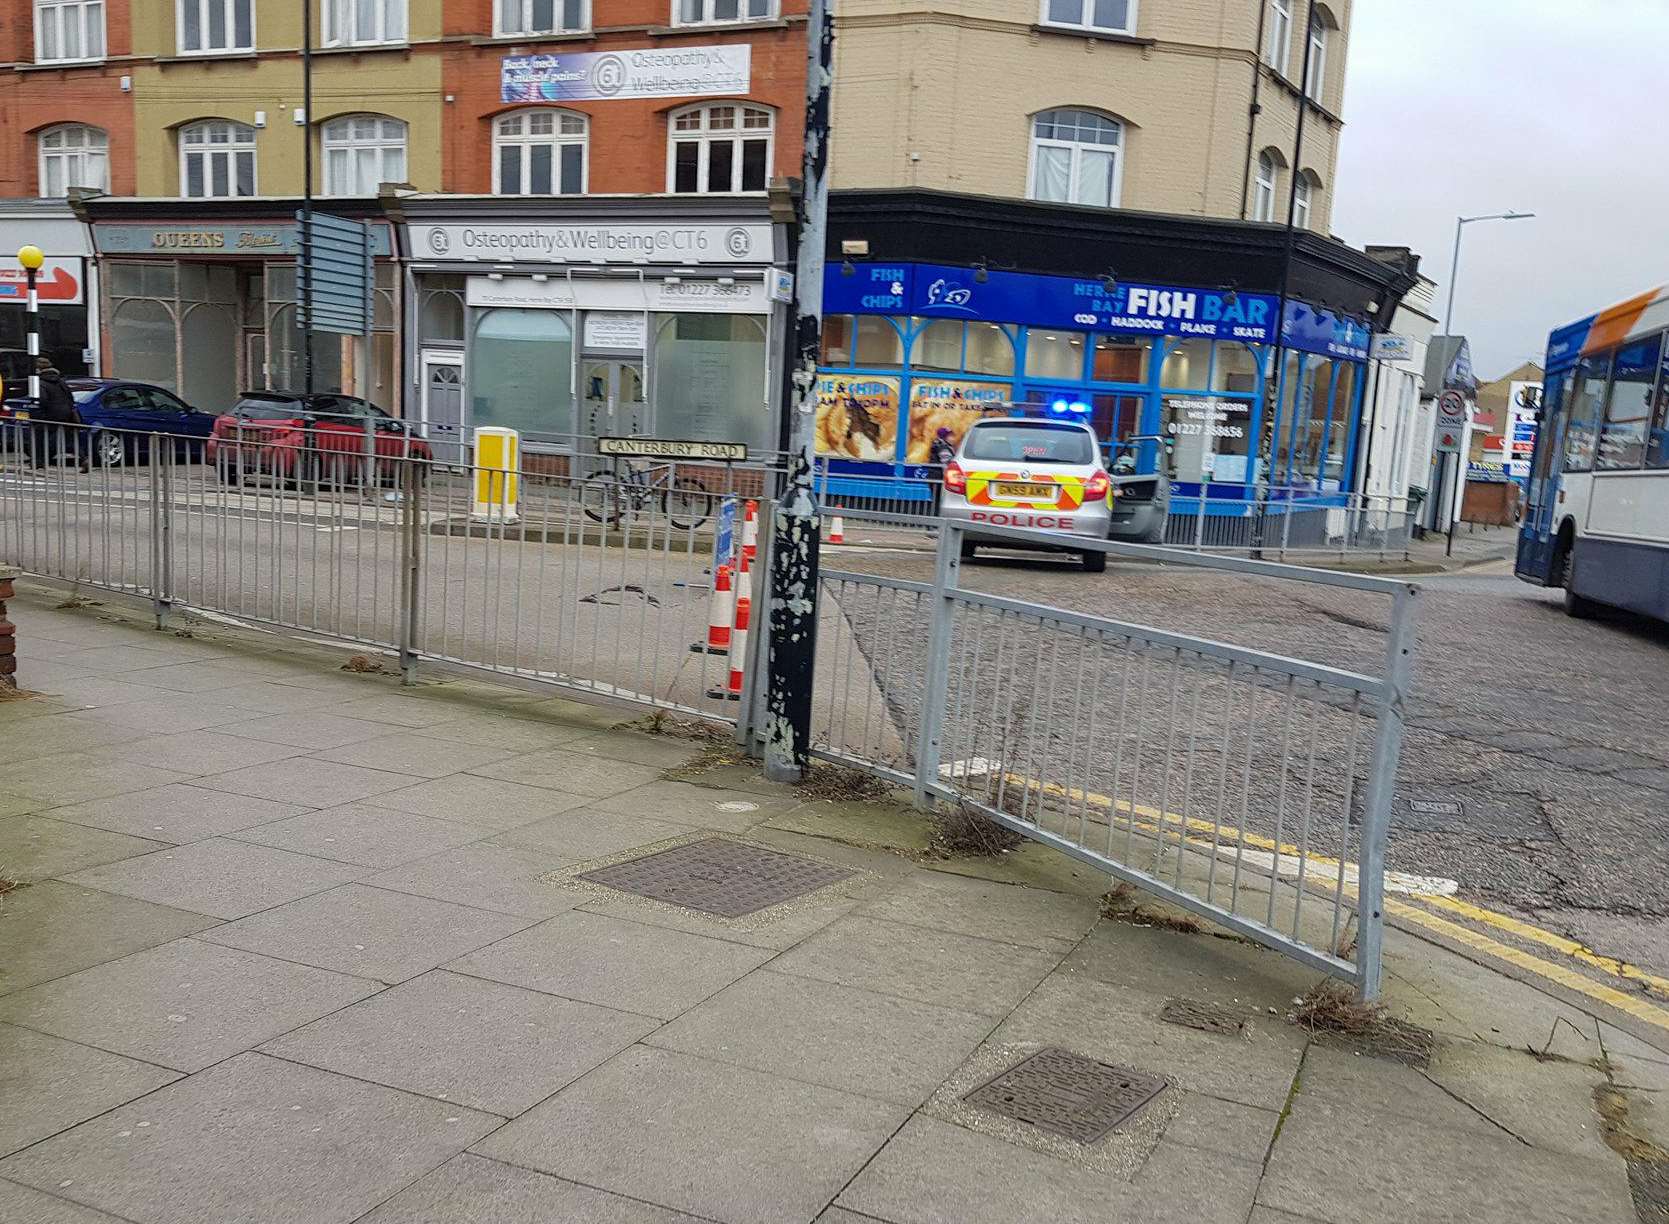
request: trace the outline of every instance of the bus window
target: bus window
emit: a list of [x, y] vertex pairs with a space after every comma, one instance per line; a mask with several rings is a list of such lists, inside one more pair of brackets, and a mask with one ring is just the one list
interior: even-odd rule
[[1655, 407], [1646, 460], [1648, 466], [1654, 468], [1669, 468], [1669, 336], [1666, 336], [1655, 398]]
[[1566, 407], [1564, 397], [1570, 380], [1564, 373], [1547, 376], [1542, 401], [1542, 413], [1537, 425], [1537, 445], [1528, 496], [1529, 507], [1540, 506], [1549, 476], [1553, 469], [1553, 457], [1557, 450]]
[[1662, 334], [1625, 345], [1616, 352], [1598, 449], [1597, 467], [1603, 470], [1632, 470], [1640, 468], [1643, 463], [1663, 340]]
[[1583, 358], [1573, 373], [1571, 394], [1568, 403], [1563, 470], [1572, 473], [1587, 472], [1593, 469], [1600, 411], [1604, 401], [1605, 389], [1610, 367], [1610, 354]]

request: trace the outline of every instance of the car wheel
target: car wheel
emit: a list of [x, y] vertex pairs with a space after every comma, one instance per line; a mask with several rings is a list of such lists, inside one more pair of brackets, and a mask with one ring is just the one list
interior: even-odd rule
[[1087, 551], [1082, 554], [1082, 562], [1083, 568], [1086, 572], [1099, 574], [1105, 572], [1107, 561], [1107, 554], [1099, 551]]
[[116, 434], [101, 431], [94, 434], [90, 442], [90, 450], [93, 460], [102, 467], [113, 468], [122, 466], [126, 459], [126, 446], [123, 438]]

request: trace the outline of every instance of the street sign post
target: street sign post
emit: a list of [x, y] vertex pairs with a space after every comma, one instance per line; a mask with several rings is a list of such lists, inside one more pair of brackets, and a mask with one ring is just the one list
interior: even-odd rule
[[[1456, 389], [1442, 391], [1437, 404], [1435, 451], [1443, 457], [1437, 484], [1440, 508], [1447, 519], [1446, 529], [1447, 537], [1446, 555], [1452, 555], [1453, 539], [1459, 499], [1465, 473], [1464, 463], [1459, 457], [1467, 447], [1471, 418], [1465, 395]], [[1452, 465], [1455, 469], [1455, 487], [1450, 490], [1448, 472]], [[1457, 457], [1451, 464], [1450, 454]]]
[[298, 291], [301, 327], [307, 331], [366, 336], [370, 332], [372, 320], [373, 246], [370, 224], [317, 213], [297, 213], [302, 229], [302, 251], [298, 266]]

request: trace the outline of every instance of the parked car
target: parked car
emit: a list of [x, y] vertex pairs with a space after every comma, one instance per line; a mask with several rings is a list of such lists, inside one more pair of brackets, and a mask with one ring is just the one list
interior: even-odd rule
[[[1174, 439], [1160, 436], [1134, 436], [1125, 439], [1112, 448], [1112, 458], [1109, 464], [1112, 486], [1109, 538], [1123, 542], [1157, 545], [1165, 542], [1171, 495]], [[1140, 449], [1146, 443], [1157, 450], [1158, 471], [1143, 473], [1138, 471]]]
[[[65, 379], [85, 428], [89, 430], [89, 452], [92, 462], [110, 468], [147, 459], [151, 434], [166, 435], [173, 440], [176, 455], [188, 459], [200, 457], [216, 418], [215, 413], [193, 407], [165, 388], [146, 383], [120, 379], [78, 377]], [[14, 423], [30, 419], [32, 407], [25, 381], [14, 395], [11, 383], [0, 416]]]
[[404, 422], [364, 399], [332, 393], [305, 394], [280, 391], [247, 391], [230, 410], [214, 420], [205, 455], [228, 483], [241, 483], [253, 475], [283, 480], [352, 483], [362, 479], [367, 422], [378, 462], [378, 479], [392, 478], [395, 458], [433, 459], [431, 447]]

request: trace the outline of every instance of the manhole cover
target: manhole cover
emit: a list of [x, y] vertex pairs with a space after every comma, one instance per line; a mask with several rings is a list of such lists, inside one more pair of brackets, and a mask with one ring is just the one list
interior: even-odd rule
[[740, 917], [795, 898], [849, 877], [854, 873], [808, 859], [729, 840], [712, 837], [581, 874], [580, 878], [629, 893], [723, 917]]
[[1083, 1144], [1094, 1144], [1138, 1111], [1162, 1091], [1166, 1082], [1155, 1076], [1087, 1058], [1062, 1049], [1052, 1048], [1040, 1051], [962, 1098], [970, 1104]]
[[1232, 1009], [1221, 1005], [1179, 998], [1168, 1000], [1161, 1008], [1159, 1018], [1163, 1021], [1208, 1032], [1237, 1036], [1244, 1030], [1245, 1017]]

